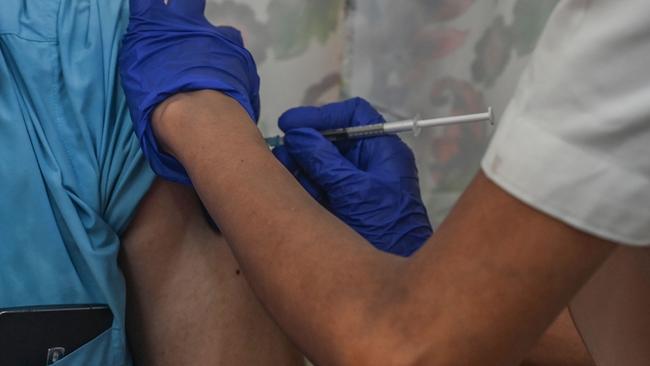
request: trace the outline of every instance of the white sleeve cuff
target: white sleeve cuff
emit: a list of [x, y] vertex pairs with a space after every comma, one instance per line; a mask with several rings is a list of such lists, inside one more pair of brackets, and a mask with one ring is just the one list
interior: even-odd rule
[[482, 162], [483, 171], [492, 181], [517, 198], [535, 208], [580, 230], [601, 238], [628, 245], [639, 246], [650, 246], [650, 180], [648, 176], [625, 168], [611, 161], [605, 155], [599, 156], [597, 152], [584, 150], [540, 128], [538, 123], [516, 118], [504, 118], [504, 125], [500, 126]]

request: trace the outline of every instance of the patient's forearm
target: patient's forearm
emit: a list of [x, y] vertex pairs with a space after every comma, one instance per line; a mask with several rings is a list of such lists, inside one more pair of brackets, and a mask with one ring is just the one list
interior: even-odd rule
[[[365, 318], [372, 316], [368, 308], [368, 299], [380, 299], [384, 290], [380, 277], [391, 277], [394, 269], [401, 261], [394, 256], [380, 255], [357, 234], [324, 210], [297, 184], [292, 176], [270, 154], [253, 123], [236, 102], [215, 92], [197, 92], [189, 96], [179, 95], [157, 110], [154, 124], [161, 142], [185, 165], [201, 198], [224, 232], [253, 287], [265, 299], [265, 303], [295, 339], [306, 339], [302, 329], [321, 328], [315, 340], [310, 332], [309, 341], [301, 345], [309, 352], [315, 352], [310, 345], [349, 341], [341, 338], [341, 334], [355, 335], [339, 329], [361, 329]], [[337, 343], [319, 349], [343, 349]], [[329, 324], [334, 335], [322, 325]]]

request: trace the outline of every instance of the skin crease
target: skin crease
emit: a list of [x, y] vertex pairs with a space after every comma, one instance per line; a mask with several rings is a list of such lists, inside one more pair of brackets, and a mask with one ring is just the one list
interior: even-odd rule
[[590, 351], [600, 366], [648, 366], [650, 362], [650, 308], [650, 248], [620, 247], [581, 290], [571, 303], [571, 312]]
[[162, 146], [181, 161], [188, 171], [202, 200], [221, 228], [238, 261], [242, 266], [255, 292], [289, 336], [319, 365], [517, 365], [579, 289], [610, 255], [616, 245], [574, 229], [531, 208], [512, 197], [479, 173], [440, 228], [421, 251], [408, 260], [377, 252], [362, 238], [314, 202], [272, 156], [255, 127], [238, 103], [217, 92], [202, 91], [174, 96], [158, 107], [153, 119], [153, 127]]
[[127, 285], [127, 330], [134, 361], [139, 365], [161, 366], [194, 365], [304, 365], [302, 356], [272, 320], [251, 291], [223, 238], [211, 229], [204, 218], [198, 199], [191, 188], [157, 180], [140, 204], [132, 223], [122, 239], [121, 266], [125, 274]]
[[528, 354], [521, 366], [594, 366], [596, 365], [586, 348], [576, 328], [568, 310], [564, 310], [551, 326], [546, 330], [544, 334]]

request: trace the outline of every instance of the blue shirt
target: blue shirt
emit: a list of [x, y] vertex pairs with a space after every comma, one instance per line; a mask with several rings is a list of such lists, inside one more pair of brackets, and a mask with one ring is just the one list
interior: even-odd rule
[[127, 226], [139, 202], [155, 177], [143, 158], [132, 128], [117, 74], [117, 53], [128, 18], [128, 1], [121, 0], [2, 0], [0, 15], [0, 157], [0, 308], [42, 305], [102, 303], [110, 307], [114, 315], [114, 327], [55, 365], [130, 365], [124, 330], [125, 286], [117, 261], [121, 234]]

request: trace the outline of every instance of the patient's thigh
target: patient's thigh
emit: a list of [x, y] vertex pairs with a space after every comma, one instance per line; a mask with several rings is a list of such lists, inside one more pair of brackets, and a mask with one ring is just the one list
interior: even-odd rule
[[223, 238], [211, 230], [204, 219], [198, 200], [191, 189], [158, 180], [141, 203], [135, 217], [123, 239], [121, 261], [128, 287], [127, 310], [127, 327], [133, 355], [138, 365], [302, 365], [302, 358], [256, 300]]

